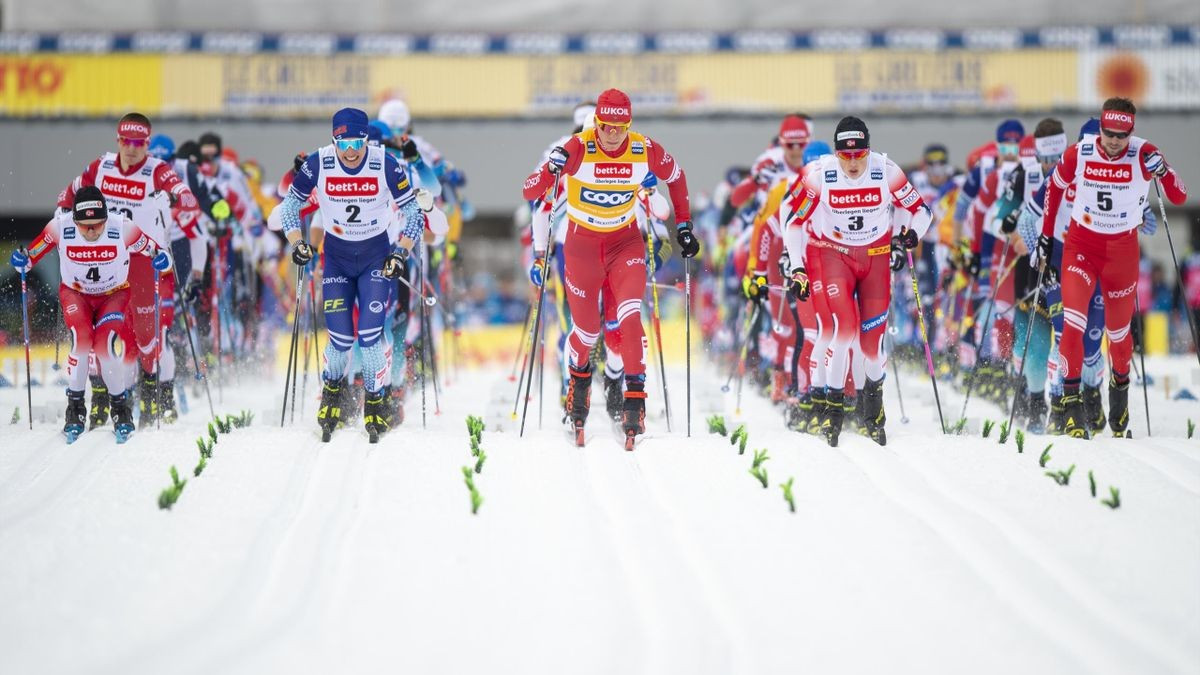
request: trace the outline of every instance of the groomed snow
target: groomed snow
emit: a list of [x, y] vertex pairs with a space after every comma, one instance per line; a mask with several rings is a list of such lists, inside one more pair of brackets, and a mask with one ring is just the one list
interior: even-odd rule
[[[400, 672], [423, 673], [1200, 673], [1200, 437], [1186, 441], [1186, 417], [1200, 421], [1200, 404], [1150, 394], [1156, 435], [1146, 440], [1141, 392], [1131, 395], [1134, 441], [1029, 437], [1024, 454], [992, 437], [940, 437], [927, 378], [902, 374], [908, 424], [902, 424], [894, 390], [888, 382], [889, 446], [846, 433], [840, 449], [785, 430], [778, 412], [748, 392], [739, 418], [732, 395], [718, 392], [724, 373], [698, 367], [691, 440], [683, 435], [683, 369], [676, 366], [670, 383], [676, 431], [668, 433], [660, 413], [661, 385], [652, 379], [650, 434], [632, 454], [623, 452], [604, 418], [598, 388], [586, 448], [573, 448], [548, 404], [540, 432], [534, 400], [524, 440], [509, 417], [514, 389], [505, 368], [467, 373], [443, 391], [441, 412], [422, 431], [419, 391], [409, 397], [406, 424], [371, 447], [360, 430], [340, 430], [329, 445], [320, 444], [308, 399], [303, 422], [278, 428], [281, 379], [249, 378], [218, 405], [218, 412], [255, 411], [254, 426], [221, 438], [202, 477], [191, 478], [206, 417], [199, 400], [175, 427], [139, 433], [122, 447], [106, 432], [91, 432], [67, 447], [50, 420], [26, 427], [23, 389], [0, 389], [3, 422], [20, 405], [22, 422], [0, 429], [0, 671], [7, 673], [265, 673]], [[485, 502], [473, 517], [460, 468], [472, 463], [464, 416], [485, 416], [483, 473], [474, 477]], [[704, 418], [715, 411], [750, 430], [746, 455], [705, 429]], [[1199, 392], [1191, 359], [1152, 360], [1149, 368]], [[160, 511], [155, 502], [173, 464], [189, 481], [173, 511]], [[1041, 450], [1053, 441], [1051, 469], [1077, 465], [1068, 487], [1056, 485], [1037, 464]], [[769, 490], [749, 475], [752, 449], [768, 448]], [[63, 407], [61, 388], [39, 387], [34, 406]], [[1111, 484], [1121, 488], [1122, 507], [1114, 512], [1099, 503]], [[795, 478], [796, 513], [789, 513], [778, 483]], [[1001, 419], [1000, 409], [978, 400], [971, 416]], [[956, 416], [962, 398], [942, 385], [943, 405]], [[1100, 497], [1089, 496], [1088, 470], [1094, 471]]]

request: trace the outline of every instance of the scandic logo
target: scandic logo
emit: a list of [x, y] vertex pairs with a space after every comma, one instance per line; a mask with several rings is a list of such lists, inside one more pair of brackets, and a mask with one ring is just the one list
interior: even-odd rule
[[101, 192], [108, 196], [125, 198], [133, 200], [141, 200], [145, 198], [146, 194], [146, 187], [143, 182], [124, 179], [106, 175], [102, 177], [100, 188]]
[[1084, 168], [1084, 178], [1109, 183], [1128, 183], [1132, 181], [1132, 170], [1130, 165], [1087, 161]]
[[835, 208], [870, 207], [882, 205], [882, 194], [878, 188], [858, 188], [856, 189], [831, 189], [829, 193], [830, 206]]
[[69, 260], [80, 263], [100, 263], [111, 262], [117, 258], [117, 247], [110, 245], [102, 246], [67, 246], [66, 253]]
[[597, 163], [594, 167], [594, 175], [598, 178], [632, 178], [633, 174], [632, 164], [628, 163]]
[[378, 181], [372, 177], [330, 177], [326, 179], [325, 189], [328, 194], [335, 195], [374, 195], [378, 193]]

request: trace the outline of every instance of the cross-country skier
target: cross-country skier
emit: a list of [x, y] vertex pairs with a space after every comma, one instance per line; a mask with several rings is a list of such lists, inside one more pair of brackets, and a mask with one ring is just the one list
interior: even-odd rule
[[[697, 255], [700, 245], [692, 230], [684, 171], [661, 145], [631, 130], [632, 113], [630, 99], [622, 90], [608, 89], [597, 98], [596, 128], [583, 131], [552, 151], [548, 160], [524, 182], [524, 198], [531, 200], [542, 197], [561, 175], [566, 176], [567, 238], [564, 247], [565, 279], [573, 324], [568, 346], [571, 380], [565, 404], [580, 443], [590, 403], [591, 370], [589, 354], [601, 331], [599, 300], [602, 285], [609, 284], [617, 308], [616, 317], [621, 336], [626, 385], [622, 425], [626, 438], [626, 449], [632, 449], [635, 437], [645, 431], [645, 366], [641, 309], [646, 280], [646, 249], [639, 232], [634, 211], [637, 190], [649, 172], [668, 186], [676, 221], [676, 238], [685, 259]], [[538, 263], [545, 270], [545, 250], [538, 250]]]
[[87, 381], [89, 354], [94, 352], [108, 392], [115, 392], [109, 401], [117, 440], [122, 443], [133, 430], [132, 416], [126, 395], [134, 358], [134, 337], [125, 316], [129, 309], [129, 277], [131, 253], [153, 257], [152, 267], [162, 273], [170, 269], [170, 259], [139, 227], [118, 212], [110, 212], [101, 189], [88, 184], [74, 191], [71, 210], [57, 213], [30, 246], [13, 252], [10, 263], [20, 271], [27, 271], [53, 249], [58, 249], [61, 280], [59, 294], [64, 321], [72, 339], [67, 361], [67, 403], [64, 433], [71, 443], [84, 431], [88, 413], [84, 400], [84, 386]]
[[1098, 282], [1103, 290], [1106, 332], [1109, 340], [1110, 375], [1108, 424], [1116, 436], [1126, 436], [1128, 421], [1128, 395], [1132, 340], [1129, 333], [1138, 275], [1139, 249], [1137, 234], [1151, 182], [1157, 180], [1170, 201], [1178, 206], [1186, 200], [1186, 187], [1154, 144], [1133, 134], [1137, 107], [1128, 99], [1113, 96], [1102, 105], [1099, 135], [1088, 135], [1067, 150], [1049, 182], [1038, 249], [1038, 260], [1051, 261], [1054, 248], [1054, 228], [1063, 193], [1073, 184], [1076, 191], [1059, 271], [1062, 287], [1064, 326], [1059, 358], [1065, 370], [1063, 403], [1065, 419], [1063, 432], [1072, 437], [1087, 438], [1089, 434], [1080, 389], [1083, 354], [1083, 341], [1088, 303]]
[[[426, 220], [416, 202], [407, 176], [397, 161], [379, 147], [367, 148], [368, 120], [365, 111], [344, 107], [332, 117], [332, 142], [310, 155], [295, 175], [286, 197], [280, 206], [282, 226], [291, 248], [292, 261], [299, 266], [307, 265], [317, 253], [301, 236], [300, 211], [312, 193], [317, 197], [324, 224], [323, 312], [330, 337], [325, 350], [324, 386], [317, 420], [327, 441], [342, 417], [342, 391], [350, 350], [357, 338], [361, 351], [366, 394], [363, 419], [372, 441], [391, 427], [383, 390], [389, 367], [382, 331], [392, 281], [399, 277], [415, 241], [421, 235]], [[393, 204], [399, 211], [403, 231], [397, 243], [387, 234], [394, 217]], [[351, 315], [357, 303], [359, 315], [356, 326]]]

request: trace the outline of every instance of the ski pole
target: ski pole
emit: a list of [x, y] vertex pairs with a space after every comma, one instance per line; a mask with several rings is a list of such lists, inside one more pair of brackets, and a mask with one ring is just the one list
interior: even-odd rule
[[[667, 430], [671, 433], [671, 419], [667, 380], [665, 372], [665, 364], [663, 351], [657, 286], [652, 286], [652, 325], [654, 330], [660, 370], [660, 378], [662, 382]], [[653, 224], [649, 222], [649, 208], [647, 203], [647, 254], [650, 270], [650, 276], [653, 281], [656, 271], [654, 243], [657, 239], [653, 232]]]
[[161, 372], [160, 363], [164, 330], [161, 325], [161, 307], [160, 284], [161, 273], [156, 269], [152, 268], [154, 276], [154, 318], [155, 332], [154, 355], [154, 380], [155, 384], [154, 407], [156, 430], [161, 430], [161, 384], [159, 380]]
[[[542, 264], [542, 272], [541, 283], [538, 287], [538, 299], [535, 314], [533, 336], [541, 334], [543, 319], [542, 310], [544, 306], [546, 283], [554, 253], [554, 235], [555, 225], [552, 221], [547, 240], [547, 252]], [[536, 358], [536, 354], [531, 358], [526, 376], [525, 397], [520, 426], [519, 436], [523, 437], [532, 381], [534, 365]], [[552, 206], [557, 203], [561, 180], [556, 171], [554, 178], [551, 201]], [[531, 342], [532, 349], [537, 350], [537, 343], [535, 336]]]
[[687, 424], [687, 437], [691, 437], [691, 344], [690, 336], [691, 322], [691, 259], [684, 257], [685, 283], [684, 287], [685, 299], [685, 352], [686, 374]]
[[201, 373], [201, 367], [195, 345], [195, 340], [193, 336], [194, 324], [191, 313], [191, 307], [183, 297], [183, 290], [178, 281], [178, 273], [176, 272], [178, 296], [177, 304], [183, 308], [182, 313], [190, 351], [193, 361], [195, 378], [203, 381], [208, 403], [210, 408], [210, 415], [212, 419], [216, 418], [207, 375], [207, 368], [204, 369], [205, 375]]
[[283, 401], [280, 426], [284, 426], [286, 420], [289, 386], [290, 382], [294, 393], [294, 383], [293, 372], [295, 367], [298, 336], [301, 296], [303, 288], [303, 274], [301, 270], [297, 270], [296, 304], [294, 308], [293, 323], [283, 394]]
[[[1040, 257], [1039, 262], [1037, 281], [1034, 291], [1034, 296], [1031, 302], [1026, 325], [1026, 334], [1020, 362], [1020, 372], [1023, 373], [1033, 330], [1034, 317], [1039, 299], [1047, 263], [1046, 257]], [[1010, 406], [1010, 414], [1007, 427], [1011, 430], [1015, 417], [1016, 399], [1021, 394], [1015, 391], [1013, 400]]]
[[[431, 305], [426, 301], [429, 296], [422, 297], [423, 308], [422, 312], [430, 338], [428, 342], [429, 356], [433, 385], [435, 408], [434, 414], [438, 417], [441, 413], [440, 406], [440, 378], [438, 364], [438, 356], [433, 335], [433, 326], [432, 315], [429, 314], [426, 308]], [[429, 289], [431, 285], [426, 279], [421, 286], [425, 289]]]
[[[428, 348], [429, 336], [426, 330], [427, 307], [422, 298], [420, 305], [420, 325], [421, 351], [420, 355], [421, 369], [421, 395], [422, 429], [427, 428], [427, 382], [429, 369]], [[417, 280], [424, 280], [424, 267], [423, 260], [424, 242], [419, 240], [413, 247], [417, 255]], [[423, 283], [419, 281], [423, 290]], [[409, 287], [415, 290], [410, 283]]]
[[936, 378], [928, 335], [924, 320], [924, 316], [921, 306], [919, 287], [911, 250], [906, 248], [907, 260], [913, 289], [921, 335], [927, 359], [928, 370], [935, 397], [935, 401], [943, 434], [947, 433], [936, 382]]
[[[887, 333], [890, 344], [889, 346], [888, 359], [891, 363], [901, 414], [901, 422], [906, 425], [909, 421], [905, 411], [902, 392], [896, 359], [892, 358], [895, 352], [895, 341], [890, 332]], [[889, 286], [894, 287], [894, 273], [893, 276], [893, 283]], [[895, 304], [895, 295], [891, 301]]]
[[30, 327], [28, 315], [27, 270], [23, 267], [20, 271], [21, 296], [23, 335], [26, 369], [27, 401], [27, 408], [29, 420], [29, 427], [32, 431], [32, 405], [31, 380], [30, 335]]
[[1142, 317], [1141, 328], [1138, 332], [1139, 359], [1141, 363], [1141, 376], [1147, 426], [1147, 437], [1152, 436], [1150, 420], [1146, 371], [1144, 362], [1145, 348], [1144, 340], [1145, 324], [1140, 308], [1140, 303], [1136, 289], [1132, 296], [1134, 296], [1135, 312], [1137, 316]]
[[[999, 290], [1016, 264], [1019, 258], [1013, 260], [1004, 271], [1003, 275], [994, 282], [986, 317], [980, 333], [981, 337], [976, 341], [973, 360], [977, 364], [981, 345], [983, 341], [989, 339], [988, 335], [994, 309]], [[966, 412], [977, 377], [972, 376], [967, 383], [967, 387], [960, 419], [966, 417]], [[1006, 237], [1000, 261], [1006, 260], [1010, 248], [1011, 240]]]
[[[310, 361], [314, 351], [310, 349], [310, 342], [315, 342], [316, 337], [315, 332], [315, 306], [312, 301], [312, 295], [314, 291], [314, 276], [311, 271], [306, 265], [305, 270], [308, 280], [308, 294], [310, 298], [309, 305], [314, 308], [309, 314], [309, 321], [312, 335], [310, 340], [310, 331], [305, 331], [303, 348], [304, 356], [304, 370], [301, 388], [301, 417], [304, 413], [304, 403], [307, 397], [307, 384], [310, 368]], [[295, 397], [293, 397], [293, 410], [294, 412]]]
[[722, 392], [728, 392], [735, 376], [739, 374], [739, 369], [744, 369], [744, 362], [747, 355], [750, 336], [750, 332], [757, 319], [760, 307], [759, 303], [751, 300], [747, 303], [753, 307], [746, 314], [746, 318], [743, 324], [741, 344], [739, 350], [739, 356], [737, 361], [732, 365], [730, 373], [726, 383], [722, 388]]
[[[1163, 224], [1167, 237], [1176, 274], [1175, 279], [1178, 293], [1180, 298], [1187, 297], [1182, 285], [1182, 275], [1178, 260], [1173, 243], [1161, 190], [1159, 178], [1155, 177], [1154, 181], [1159, 209]], [[1198, 363], [1200, 363], [1200, 340], [1192, 313], [1188, 311], [1185, 301], [1184, 304], [1184, 313], [1187, 318], [1193, 341], [1193, 347]]]
[[525, 334], [528, 329], [533, 310], [531, 302], [527, 308], [523, 322], [523, 326], [519, 335], [518, 349], [514, 356], [514, 360], [508, 381], [515, 381], [517, 372], [518, 363], [520, 363], [525, 349]]
[[300, 318], [304, 311], [304, 303], [302, 299], [304, 280], [308, 272], [307, 265], [306, 267], [297, 270], [297, 294], [295, 308], [293, 332], [294, 336], [291, 349], [295, 356], [288, 356], [293, 362], [292, 368], [290, 402], [290, 423], [295, 424], [296, 395], [297, 383], [299, 372], [299, 328]]

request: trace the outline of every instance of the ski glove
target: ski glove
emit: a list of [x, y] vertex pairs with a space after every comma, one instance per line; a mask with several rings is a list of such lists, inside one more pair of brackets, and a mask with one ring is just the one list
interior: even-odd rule
[[796, 300], [803, 301], [807, 300], [810, 294], [810, 287], [808, 275], [803, 267], [797, 267], [791, 273], [789, 277], [789, 291]]
[[203, 283], [200, 277], [192, 276], [188, 282], [184, 294], [186, 302], [190, 304], [195, 304], [200, 300], [203, 290]]
[[1162, 154], [1156, 151], [1147, 154], [1143, 156], [1143, 162], [1147, 171], [1153, 177], [1160, 178], [1167, 173], [1167, 167]]
[[535, 258], [529, 270], [529, 276], [532, 283], [540, 289], [544, 286], [545, 279], [544, 272], [546, 264], [545, 252], [535, 254]]
[[224, 220], [230, 217], [231, 213], [231, 208], [228, 202], [224, 199], [220, 199], [212, 205], [211, 213], [215, 220]]
[[299, 266], [307, 265], [314, 258], [314, 252], [312, 247], [306, 242], [301, 240], [292, 245], [291, 252], [291, 256], [293, 263]]
[[155, 270], [161, 272], [167, 271], [171, 266], [171, 260], [165, 251], [160, 251], [152, 258], [152, 265]]
[[914, 249], [918, 246], [919, 240], [915, 231], [906, 227], [901, 229], [900, 233], [897, 236], [904, 248], [909, 250]]
[[743, 293], [746, 299], [757, 302], [760, 302], [766, 298], [767, 282], [766, 276], [760, 273], [755, 273], [743, 277], [742, 282]]
[[409, 255], [408, 249], [403, 248], [399, 248], [388, 255], [385, 259], [383, 267], [383, 274], [385, 278], [392, 280], [398, 279], [403, 275]]
[[691, 221], [684, 221], [677, 224], [676, 239], [681, 249], [681, 256], [686, 259], [695, 257], [700, 252], [700, 243], [693, 234]]
[[550, 172], [556, 175], [561, 172], [568, 160], [569, 155], [563, 146], [557, 146], [550, 151], [548, 159], [548, 168]]
[[1054, 248], [1054, 237], [1044, 234], [1038, 236], [1037, 245], [1037, 257], [1031, 257], [1031, 266], [1036, 267], [1043, 259], [1049, 267]]
[[17, 269], [18, 272], [26, 272], [31, 268], [30, 261], [26, 250], [22, 247], [13, 251], [11, 255], [10, 261], [13, 267]]
[[979, 277], [981, 269], [981, 257], [979, 253], [971, 253], [965, 262], [965, 268], [968, 274], [972, 277]]
[[896, 235], [891, 239], [890, 260], [889, 265], [892, 271], [900, 271], [904, 268], [906, 257], [903, 239], [900, 235]]
[[412, 164], [422, 159], [416, 144], [411, 138], [406, 138], [403, 142], [400, 147], [401, 154], [406, 163]]
[[1019, 207], [1011, 210], [1004, 218], [1001, 222], [1000, 228], [1003, 233], [1010, 234], [1016, 230], [1021, 211]]

